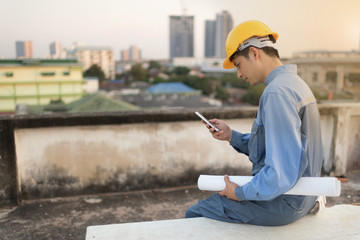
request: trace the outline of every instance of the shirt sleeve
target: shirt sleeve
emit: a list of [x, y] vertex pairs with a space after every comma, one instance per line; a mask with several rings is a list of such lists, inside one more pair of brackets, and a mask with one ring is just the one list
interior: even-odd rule
[[289, 98], [280, 94], [270, 93], [265, 96], [262, 100], [260, 106], [261, 119], [265, 129], [265, 146], [266, 152], [265, 165], [253, 178], [250, 182], [243, 186], [236, 189], [235, 194], [239, 200], [271, 200], [291, 189], [297, 181], [301, 162], [302, 145], [301, 144], [301, 120], [299, 117], [295, 103]]
[[249, 155], [248, 142], [249, 142], [250, 134], [243, 134], [234, 130], [232, 130], [232, 136], [230, 144], [237, 152], [242, 153], [246, 155]]

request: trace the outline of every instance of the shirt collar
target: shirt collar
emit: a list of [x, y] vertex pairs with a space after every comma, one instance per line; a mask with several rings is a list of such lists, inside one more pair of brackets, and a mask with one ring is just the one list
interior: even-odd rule
[[297, 74], [297, 66], [294, 64], [285, 64], [281, 66], [276, 68], [269, 74], [265, 80], [265, 85], [267, 85], [271, 83], [275, 78], [278, 74], [283, 73], [293, 73]]

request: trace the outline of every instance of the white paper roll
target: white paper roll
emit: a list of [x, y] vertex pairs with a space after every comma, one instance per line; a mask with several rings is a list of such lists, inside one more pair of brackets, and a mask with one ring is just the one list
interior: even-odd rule
[[[294, 195], [300, 195], [323, 196], [339, 196], [341, 191], [341, 183], [337, 178], [333, 177], [301, 177], [292, 189], [283, 194]], [[201, 175], [198, 179], [198, 187], [200, 190], [211, 191], [222, 191], [226, 185], [224, 180], [224, 176], [214, 175]], [[235, 182], [238, 186], [242, 186], [251, 181], [252, 176], [229, 176], [230, 181]]]

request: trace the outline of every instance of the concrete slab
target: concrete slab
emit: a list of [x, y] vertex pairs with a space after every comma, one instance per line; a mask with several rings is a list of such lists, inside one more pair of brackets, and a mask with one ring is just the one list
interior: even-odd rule
[[158, 239], [156, 240], [169, 239], [208, 239], [206, 240], [217, 239], [236, 240], [243, 239], [249, 240], [256, 239], [278, 240], [285, 239], [299, 240], [308, 239], [360, 239], [360, 207], [353, 205], [337, 205], [330, 208], [326, 208], [317, 215], [308, 215], [296, 222], [285, 226], [273, 227], [254, 226], [245, 224], [235, 224], [218, 221], [206, 218], [181, 219], [144, 222], [91, 226], [87, 227], [86, 240], [95, 240], [132, 239], [140, 240], [143, 239]]

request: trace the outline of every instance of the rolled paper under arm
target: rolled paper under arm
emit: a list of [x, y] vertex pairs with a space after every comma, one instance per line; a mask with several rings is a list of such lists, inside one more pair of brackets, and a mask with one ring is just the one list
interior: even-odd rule
[[[333, 177], [301, 177], [294, 187], [284, 194], [293, 195], [299, 195], [322, 196], [339, 196], [341, 189], [341, 183], [337, 178]], [[222, 191], [226, 185], [224, 180], [224, 176], [214, 175], [201, 175], [198, 179], [198, 187], [200, 190], [211, 191]], [[230, 180], [238, 185], [238, 186], [242, 186], [251, 181], [252, 176], [229, 176]]]

